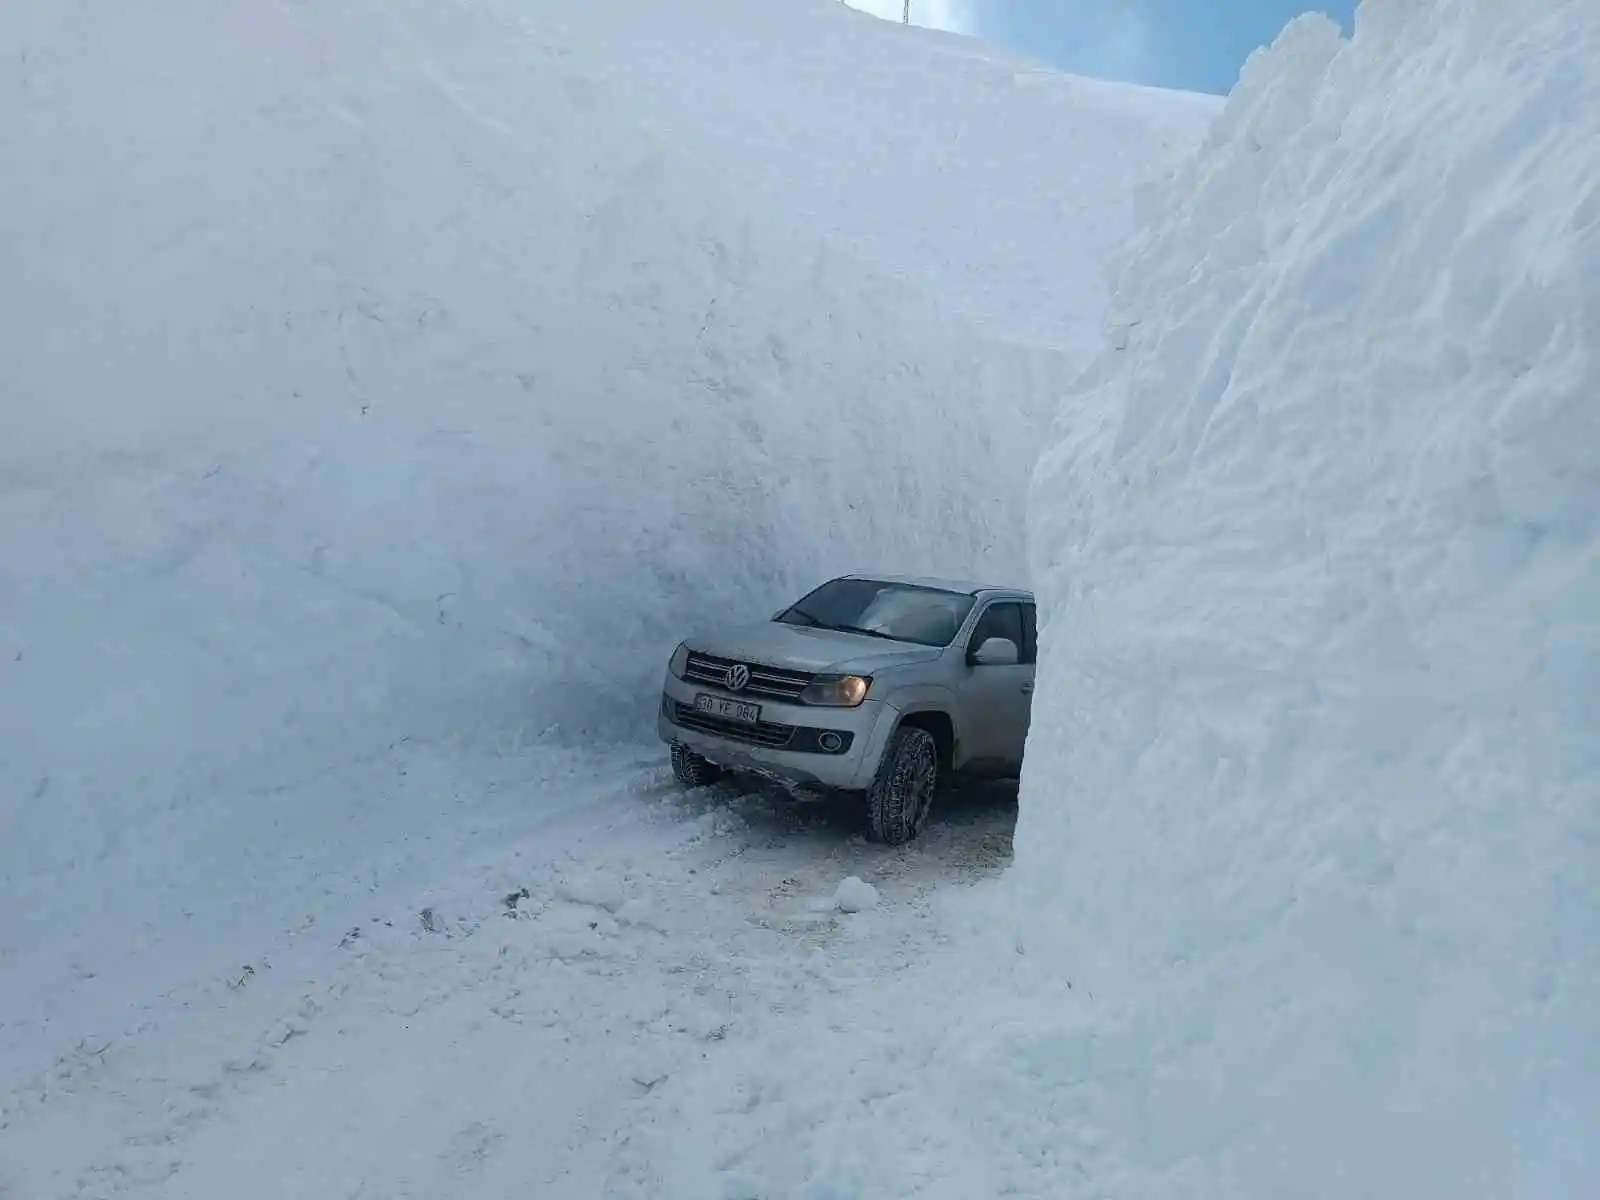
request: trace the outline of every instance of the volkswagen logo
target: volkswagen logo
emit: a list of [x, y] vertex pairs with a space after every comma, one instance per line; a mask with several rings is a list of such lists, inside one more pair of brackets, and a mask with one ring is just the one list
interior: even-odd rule
[[734, 664], [727, 669], [725, 677], [725, 684], [728, 690], [736, 692], [741, 691], [748, 685], [750, 678], [749, 668], [743, 664]]

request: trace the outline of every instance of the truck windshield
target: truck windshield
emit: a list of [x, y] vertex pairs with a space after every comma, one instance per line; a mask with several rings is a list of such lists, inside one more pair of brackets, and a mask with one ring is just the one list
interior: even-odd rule
[[856, 633], [929, 646], [949, 646], [974, 604], [974, 596], [930, 587], [861, 579], [839, 579], [828, 582], [799, 600], [776, 618], [782, 623]]

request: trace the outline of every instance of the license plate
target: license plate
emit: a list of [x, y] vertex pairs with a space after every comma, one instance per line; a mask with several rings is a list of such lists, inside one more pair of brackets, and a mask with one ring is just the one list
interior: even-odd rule
[[710, 716], [751, 724], [757, 723], [760, 718], [760, 705], [706, 694], [698, 694], [695, 699], [694, 706], [697, 711]]

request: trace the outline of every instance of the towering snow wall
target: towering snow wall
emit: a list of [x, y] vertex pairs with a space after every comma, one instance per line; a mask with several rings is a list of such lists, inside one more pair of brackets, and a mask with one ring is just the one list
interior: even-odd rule
[[1057, 955], [1091, 1012], [1070, 1035], [1034, 1042], [1030, 1068], [1103, 1127], [1088, 1193], [1154, 1197], [1572, 1197], [1600, 1195], [1600, 584], [1600, 7], [1591, 0], [1366, 0], [1347, 44], [1330, 21], [1306, 16], [1248, 65], [1204, 149], [1174, 177], [1122, 264], [1107, 349], [1064, 408], [1036, 476], [1031, 509], [1033, 571], [1047, 616], [1013, 876], [1029, 955]]
[[696, 36], [684, 37], [683, 7], [654, 0], [608, 0], [583, 27], [609, 65], [608, 82], [661, 129], [696, 132], [709, 156], [738, 166], [769, 210], [853, 244], [870, 262], [920, 285], [935, 304], [1007, 336], [1066, 348], [1085, 359], [1096, 351], [1109, 296], [1105, 258], [1134, 231], [1134, 187], [1150, 161], [1193, 146], [1221, 107], [1221, 97], [1079, 78], [1041, 67], [968, 37], [887, 22], [829, 0], [694, 0]]
[[829, 572], [860, 567], [1022, 574], [1025, 479], [1061, 368], [1054, 357], [983, 340], [824, 240], [768, 218], [735, 176], [640, 128], [565, 22], [604, 13], [561, 5], [144, 0], [107, 6], [27, 0], [0, 8], [0, 758], [0, 1066], [52, 1047], [36, 1022], [48, 1015], [72, 1042], [140, 991], [233, 965], [261, 923], [304, 917], [296, 886], [365, 891], [384, 847], [420, 845], [486, 781], [472, 761], [508, 757], [540, 735], [649, 737], [660, 672], [676, 638], [708, 623], [761, 616]]

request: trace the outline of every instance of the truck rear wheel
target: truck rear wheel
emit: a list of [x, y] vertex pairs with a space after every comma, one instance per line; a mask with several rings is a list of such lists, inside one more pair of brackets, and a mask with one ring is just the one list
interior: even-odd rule
[[892, 737], [866, 797], [869, 837], [889, 845], [900, 845], [915, 838], [925, 824], [939, 781], [938, 745], [930, 731], [912, 726], [902, 726]]
[[682, 785], [689, 788], [696, 788], [708, 786], [718, 781], [724, 773], [723, 768], [691, 750], [682, 744], [675, 742], [671, 744], [671, 764], [675, 779]]

